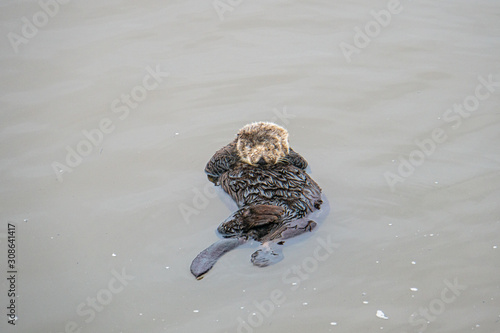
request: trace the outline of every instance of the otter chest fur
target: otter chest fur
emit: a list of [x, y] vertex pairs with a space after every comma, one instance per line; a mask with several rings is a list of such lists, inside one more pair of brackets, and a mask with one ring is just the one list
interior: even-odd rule
[[240, 208], [246, 206], [259, 204], [279, 206], [285, 208], [285, 214], [283, 222], [304, 217], [309, 213], [320, 208], [321, 202], [321, 189], [313, 179], [303, 170], [288, 163], [280, 163], [264, 168], [254, 167], [246, 164], [240, 163], [231, 170], [223, 174], [219, 179], [221, 187], [230, 195]]

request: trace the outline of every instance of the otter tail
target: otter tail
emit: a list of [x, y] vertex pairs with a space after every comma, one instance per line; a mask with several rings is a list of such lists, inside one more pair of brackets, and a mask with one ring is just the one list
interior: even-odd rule
[[240, 245], [244, 243], [244, 239], [240, 238], [226, 238], [216, 242], [200, 253], [197, 256], [193, 261], [190, 268], [191, 272], [198, 280], [202, 279], [204, 274], [208, 272], [215, 264], [220, 257], [221, 257], [226, 253], [232, 250]]

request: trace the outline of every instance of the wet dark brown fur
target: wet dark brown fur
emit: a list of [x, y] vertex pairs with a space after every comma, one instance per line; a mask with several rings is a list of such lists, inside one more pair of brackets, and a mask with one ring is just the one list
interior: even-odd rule
[[308, 215], [321, 208], [321, 187], [305, 172], [307, 161], [289, 147], [287, 131], [278, 125], [260, 122], [247, 125], [240, 130], [235, 140], [215, 153], [206, 166], [205, 171], [211, 181], [220, 186], [237, 204], [239, 209], [221, 224], [217, 229], [225, 239], [215, 243], [197, 256], [190, 267], [192, 272], [198, 279], [210, 269], [220, 256], [249, 239], [259, 240], [263, 244], [252, 256], [252, 262], [258, 266], [266, 266], [281, 259], [277, 245], [283, 244], [283, 240], [311, 230], [316, 226], [315, 222], [308, 219]]

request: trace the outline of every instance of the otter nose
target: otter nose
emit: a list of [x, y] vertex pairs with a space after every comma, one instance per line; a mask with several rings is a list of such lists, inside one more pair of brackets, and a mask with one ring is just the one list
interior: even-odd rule
[[266, 164], [266, 162], [264, 158], [262, 157], [261, 156], [257, 163], [258, 165], [262, 166]]

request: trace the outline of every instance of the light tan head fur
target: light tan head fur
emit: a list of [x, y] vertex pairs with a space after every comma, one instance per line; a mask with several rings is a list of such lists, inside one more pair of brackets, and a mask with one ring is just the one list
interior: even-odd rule
[[238, 154], [242, 162], [255, 166], [272, 165], [277, 163], [289, 153], [288, 132], [282, 127], [270, 122], [259, 122], [245, 125], [237, 134], [236, 142]]

